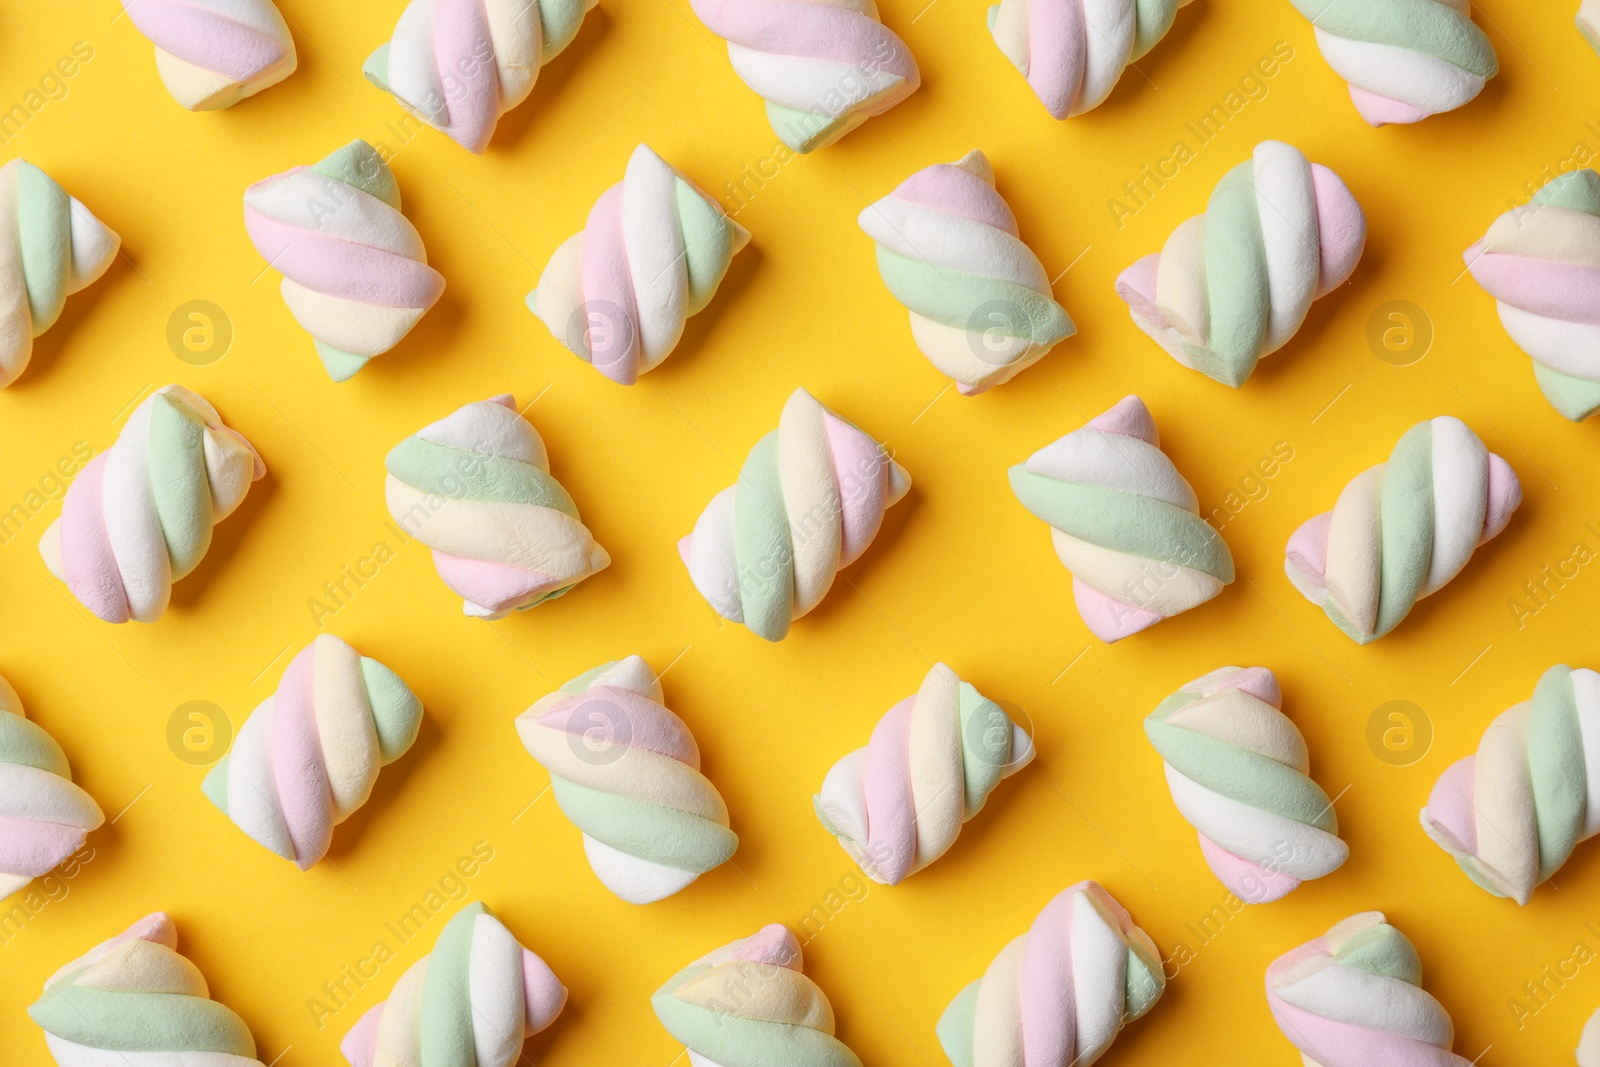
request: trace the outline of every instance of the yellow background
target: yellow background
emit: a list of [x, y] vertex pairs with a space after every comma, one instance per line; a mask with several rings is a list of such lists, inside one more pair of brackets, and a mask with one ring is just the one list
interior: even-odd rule
[[[1125, 1032], [1104, 1063], [1297, 1062], [1259, 992], [1266, 963], [1356, 910], [1383, 908], [1421, 949], [1429, 988], [1455, 1016], [1459, 1051], [1486, 1064], [1568, 1063], [1583, 1019], [1600, 1003], [1600, 967], [1576, 968], [1536, 1014], [1512, 1012], [1524, 984], [1599, 942], [1600, 846], [1582, 849], [1526, 909], [1482, 894], [1422, 835], [1416, 815], [1437, 775], [1554, 662], [1596, 665], [1593, 562], [1532, 615], [1509, 603], [1581, 541], [1600, 550], [1594, 425], [1569, 425], [1549, 407], [1459, 256], [1493, 218], [1559, 168], [1600, 148], [1600, 63], [1571, 24], [1573, 1], [1478, 5], [1503, 71], [1471, 105], [1413, 127], [1367, 128], [1315, 48], [1311, 27], [1282, 0], [1197, 0], [1100, 110], [1052, 122], [987, 36], [979, 2], [882, 0], [884, 19], [915, 52], [925, 84], [910, 100], [828, 149], [784, 163], [738, 212], [755, 239], [671, 359], [631, 390], [615, 386], [562, 350], [521, 302], [553, 248], [575, 230], [641, 138], [731, 207], [726, 184], [774, 153], [763, 110], [682, 0], [606, 0], [478, 159], [430, 129], [399, 137], [399, 108], [358, 73], [402, 5], [284, 0], [301, 67], [288, 81], [224, 113], [186, 114], [164, 93], [147, 43], [110, 1], [9, 6], [0, 40], [0, 106], [20, 100], [80, 40], [94, 55], [2, 148], [40, 165], [123, 236], [126, 256], [67, 308], [20, 382], [0, 395], [0, 511], [21, 500], [78, 441], [105, 450], [135, 399], [174, 380], [204, 393], [258, 448], [270, 469], [155, 626], [99, 624], [48, 577], [34, 546], [60, 505], [51, 500], [0, 548], [1, 667], [115, 823], [91, 836], [94, 857], [0, 947], [0, 1063], [43, 1064], [44, 1041], [23, 1014], [49, 972], [149, 911], [167, 909], [217, 995], [246, 1018], [264, 1059], [291, 1066], [335, 1063], [341, 1035], [429, 947], [449, 908], [319, 1029], [308, 1005], [480, 841], [494, 856], [467, 882], [571, 987], [570, 1008], [527, 1057], [549, 1065], [668, 1064], [682, 1051], [652, 1018], [648, 994], [686, 961], [766, 923], [826, 918], [806, 947], [806, 969], [832, 997], [841, 1035], [868, 1064], [944, 1063], [932, 1027], [950, 998], [1065, 885], [1093, 877], [1119, 898], [1166, 952], [1192, 952], [1152, 1014]], [[303, 874], [248, 840], [200, 796], [202, 771], [168, 749], [168, 718], [187, 700], [214, 701], [237, 727], [318, 629], [307, 602], [386, 539], [382, 459], [393, 443], [466, 402], [505, 390], [526, 403], [561, 479], [615, 565], [561, 601], [492, 625], [465, 618], [420, 545], [402, 547], [324, 626], [399, 671], [428, 707], [421, 739], [336, 837], [331, 861]], [[1204, 204], [1216, 180], [1264, 138], [1284, 138], [1341, 174], [1368, 213], [1369, 246], [1350, 284], [1316, 304], [1297, 338], [1236, 393], [1179, 367], [1134, 328], [1111, 283]], [[1282, 441], [1294, 455], [1224, 528], [1240, 577], [1212, 603], [1111, 647], [1081, 625], [1046, 530], [1011, 497], [1004, 470], [1135, 390], [1151, 405], [1168, 451], [1210, 512]], [[663, 669], [669, 704], [692, 726], [742, 841], [735, 860], [664, 903], [634, 908], [604, 891], [511, 726], [514, 715], [573, 674], [633, 651]], [[889, 444], [916, 483], [868, 553], [778, 646], [718, 621], [689, 584], [674, 545], [800, 385]], [[1228, 662], [1274, 668], [1353, 852], [1345, 868], [1279, 902], [1193, 927], [1226, 898], [1171, 802], [1140, 721], [1172, 689]], [[854, 218], [913, 170], [980, 147], [989, 153], [1024, 235], [1048, 269], [1081, 332], [1012, 383], [979, 398], [960, 398], [917, 352]], [[1527, 501], [1506, 533], [1384, 641], [1358, 649], [1292, 590], [1281, 569], [1284, 541], [1417, 421], [1445, 412], [1463, 417], [1521, 475]], [[240, 195], [251, 181], [317, 159], [356, 136], [383, 143], [446, 294], [403, 344], [342, 386], [329, 381], [243, 232]], [[1001, 788], [948, 856], [901, 887], [869, 889], [810, 811], [820, 779], [938, 659], [1028, 718], [1041, 759]], [[194, 298], [225, 308], [235, 336], [225, 358], [205, 367], [179, 361], [164, 339], [169, 314]], [[1403, 368], [1379, 360], [1367, 341], [1368, 318], [1391, 299], [1418, 304], [1435, 334], [1425, 359]], [[1415, 703], [1435, 732], [1425, 759], [1397, 768], [1368, 747], [1368, 719], [1390, 699]], [[1282, 40], [1294, 54], [1205, 146], [1184, 125], [1224, 100]], [[1195, 156], [1119, 229], [1106, 202], [1182, 139]]]

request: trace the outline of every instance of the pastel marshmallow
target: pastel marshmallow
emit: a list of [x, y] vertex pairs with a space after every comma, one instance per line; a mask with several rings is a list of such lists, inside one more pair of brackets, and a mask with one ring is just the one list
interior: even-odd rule
[[157, 70], [169, 93], [188, 111], [224, 109], [286, 79], [296, 70], [297, 56], [287, 23], [271, 0], [122, 0], [123, 9], [135, 27], [154, 44]]
[[68, 758], [48, 732], [28, 719], [21, 702], [11, 684], [0, 676], [0, 902], [18, 892], [66, 860], [84, 846], [88, 834], [103, 825], [104, 815], [92, 797], [73, 782]]

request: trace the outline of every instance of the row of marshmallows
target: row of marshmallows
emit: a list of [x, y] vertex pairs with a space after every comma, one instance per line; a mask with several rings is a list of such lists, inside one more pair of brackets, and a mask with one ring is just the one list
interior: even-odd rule
[[[1003, 948], [984, 973], [957, 994], [936, 1025], [937, 1038], [954, 1067], [1024, 1062], [1043, 1064], [1093, 1064], [1125, 1027], [1148, 1012], [1164, 993], [1166, 978], [1158, 948], [1121, 905], [1095, 882], [1080, 882], [1051, 899], [1026, 931]], [[550, 1027], [567, 1003], [568, 992], [544, 960], [526, 948], [484, 904], [474, 901], [446, 923], [431, 953], [411, 965], [384, 1001], [369, 1009], [343, 1039], [340, 1049], [351, 1066], [510, 1067], [521, 1060], [525, 1038]], [[261, 1067], [253, 1037], [242, 1018], [211, 996], [200, 970], [177, 950], [177, 931], [167, 915], [156, 912], [57, 971], [29, 1012], [61, 1067], [85, 1067], [153, 1055], [179, 1058], [193, 1067]], [[1268, 965], [1265, 984], [1269, 1009], [1284, 1035], [1310, 1062], [1329, 1067], [1370, 1067], [1381, 1064], [1469, 1067], [1469, 1061], [1451, 1051], [1455, 1027], [1446, 1009], [1422, 988], [1421, 960], [1413, 944], [1377, 911], [1354, 915]], [[661, 1024], [685, 1048], [694, 1067], [786, 1064], [795, 1067], [861, 1067], [861, 1059], [837, 1037], [834, 1012], [825, 992], [803, 973], [802, 944], [787, 927], [775, 924], [699, 958], [666, 981], [650, 998]], [[1599, 1013], [1586, 1029], [1578, 1053], [1579, 1067], [1600, 1065]]]

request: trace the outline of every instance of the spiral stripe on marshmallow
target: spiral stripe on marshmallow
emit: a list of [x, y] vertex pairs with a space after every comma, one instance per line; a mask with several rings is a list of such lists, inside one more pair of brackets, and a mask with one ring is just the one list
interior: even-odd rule
[[305, 871], [323, 857], [330, 846], [333, 828], [366, 802], [381, 770], [407, 752], [419, 732], [423, 705], [395, 673], [331, 634], [321, 634], [291, 660], [274, 694], [261, 703], [240, 729], [231, 751], [209, 771], [201, 787], [208, 798], [252, 839]]
[[551, 257], [538, 287], [527, 295], [528, 307], [564, 346], [612, 380], [627, 386], [664, 361], [680, 340], [687, 318], [703, 310], [714, 296], [734, 256], [749, 242], [749, 232], [725, 214], [721, 206], [643, 143], [632, 152], [623, 181], [606, 191], [592, 208], [583, 231], [566, 240]]
[[1492, 894], [1527, 905], [1535, 888], [1547, 881], [1568, 861], [1576, 846], [1600, 833], [1600, 673], [1558, 665], [1544, 672], [1531, 698], [1500, 714], [1485, 731], [1475, 754], [1453, 763], [1438, 780], [1421, 815], [1423, 828], [1434, 842], [1451, 854], [1473, 882]]
[[63, 310], [66, 297], [87, 287], [103, 275], [120, 249], [120, 238], [40, 169], [18, 158], [0, 166], [0, 389], [10, 384], [22, 374], [31, 360], [34, 339], [54, 325]]
[[1058, 120], [1082, 114], [1106, 101], [1127, 67], [1138, 61], [1168, 34], [1178, 12], [1189, 0], [1003, 0], [988, 9], [988, 27], [999, 49], [1021, 73], [1049, 113]]
[[363, 74], [377, 87], [392, 94], [403, 109], [474, 153], [484, 153], [501, 116], [528, 98], [541, 67], [562, 52], [576, 36], [586, 14], [596, 6], [596, 0], [411, 0], [400, 16], [391, 40], [375, 50], [363, 65]]
[[1031, 762], [1035, 754], [1032, 739], [998, 706], [940, 662], [929, 671], [917, 693], [895, 705], [877, 724], [866, 747], [847, 754], [830, 769], [813, 803], [820, 821], [872, 880], [893, 886], [940, 858], [953, 845], [963, 824], [977, 815], [998, 783]]
[[1567, 418], [1578, 422], [1600, 411], [1600, 172], [1586, 169], [1564, 173], [1543, 186], [1526, 205], [1504, 213], [1491, 226], [1487, 234], [1463, 254], [1474, 279], [1496, 299], [1501, 322], [1514, 341], [1532, 357], [1536, 381], [1548, 400]]
[[918, 171], [887, 196], [862, 211], [858, 224], [876, 242], [879, 271], [895, 298], [908, 309], [913, 337], [925, 356], [967, 396], [1005, 382], [1043, 357], [1055, 344], [1076, 333], [1076, 325], [1051, 295], [1050, 281], [1039, 259], [1020, 239], [1015, 216], [996, 190], [993, 168], [982, 152], [973, 151], [955, 163], [934, 165]]
[[428, 264], [420, 235], [402, 213], [398, 186], [390, 169], [373, 147], [359, 138], [310, 167], [298, 167], [251, 185], [244, 195], [244, 218], [250, 238], [269, 266], [282, 272], [281, 293], [295, 320], [313, 337], [317, 353], [334, 381], [347, 381], [372, 358], [395, 347], [435, 303], [444, 290], [444, 278]]
[[56, 972], [46, 983], [42, 997], [27, 1009], [31, 1019], [44, 1030], [47, 1047], [59, 1067], [259, 1067], [254, 1039], [242, 1019], [225, 1005], [211, 999], [206, 981], [194, 964], [176, 951], [177, 929], [166, 914], [153, 913]]
[[633, 904], [649, 903], [674, 894], [729, 859], [738, 845], [723, 798], [700, 770], [700, 753], [688, 726], [666, 707], [658, 677], [641, 657], [634, 655], [591, 669], [535, 703], [516, 720], [517, 731], [529, 753], [549, 771], [555, 798], [563, 813], [582, 831], [584, 848], [592, 869], [609, 890]]
[[1164, 761], [1167, 782], [1180, 813], [1197, 830], [1204, 859], [1226, 887], [1247, 904], [1278, 900], [1307, 880], [1329, 875], [1348, 859], [1348, 846], [1340, 839], [1332, 800], [1309, 776], [1310, 764], [1304, 738], [1282, 711], [1281, 689], [1269, 669], [1224, 667], [1189, 683], [1163, 701], [1145, 721], [1145, 731]]
[[803, 154], [831, 144], [872, 117], [886, 112], [914, 92], [921, 82], [917, 64], [902, 40], [881, 23], [874, 0], [690, 0], [694, 12], [712, 32], [726, 40], [729, 57], [738, 76], [765, 101], [769, 122], [784, 144]]
[[246, 438], [222, 423], [220, 415], [204, 398], [180, 386], [167, 385], [136, 406], [113, 446], [87, 463], [66, 491], [60, 518], [46, 530], [39, 547], [47, 567], [89, 611], [108, 623], [155, 622], [167, 608], [172, 584], [194, 571], [210, 546], [213, 526], [234, 513], [254, 481], [266, 475], [263, 463]]
[[22, 703], [9, 683], [0, 676], [0, 902], [75, 854], [84, 844], [88, 833], [100, 827], [105, 819], [95, 800], [73, 782], [70, 766], [63, 751], [49, 733], [27, 719]]
[[155, 45], [156, 68], [169, 93], [186, 109], [196, 111], [226, 108], [284, 80], [295, 71], [298, 59], [286, 21], [271, 0], [122, 0], [123, 8], [136, 28]]
[[1132, 921], [1130, 914], [1098, 884], [1087, 880], [1066, 889], [1048, 903], [1025, 934], [1008, 943], [979, 979], [966, 986], [945, 1010], [936, 1028], [941, 1044], [954, 1067], [1087, 1067], [1099, 1059], [1125, 1026], [1146, 1014], [1164, 993], [1165, 979], [1160, 952], [1146, 933]]
[[835, 1018], [825, 993], [802, 973], [802, 947], [792, 932], [783, 925], [772, 923], [751, 936], [713, 951], [679, 972], [652, 995], [652, 1005], [663, 1026], [686, 1047], [692, 1067], [753, 1067], [772, 1064], [787, 1067], [861, 1067], [861, 1060], [834, 1036]]
[[1469, 1067], [1469, 1061], [1451, 1051], [1454, 1037], [1453, 1022], [1439, 1002], [1421, 988], [1422, 965], [1413, 944], [1379, 912], [1365, 912], [1338, 923], [1325, 934], [1276, 959], [1266, 970], [1266, 992], [1271, 1010], [1282, 1032], [1301, 1052], [1307, 1067]]
[[1360, 116], [1374, 127], [1418, 122], [1432, 115], [1456, 109], [1475, 98], [1498, 71], [1498, 59], [1488, 38], [1471, 20], [1469, 0], [1289, 0], [1314, 26], [1319, 49], [1333, 70], [1348, 83], [1350, 96]]
[[886, 509], [907, 495], [911, 478], [881, 444], [822, 405], [804, 389], [797, 389], [785, 404], [778, 429], [762, 438], [749, 453], [736, 484], [718, 493], [701, 514], [692, 533], [681, 540], [678, 548], [696, 588], [720, 616], [743, 624], [768, 641], [779, 641], [788, 634], [790, 622], [810, 612], [828, 591], [838, 571], [858, 559], [878, 533]]
[[1117, 293], [1128, 305], [1134, 322], [1180, 363], [1234, 388], [1244, 384], [1262, 358], [1282, 348], [1300, 328], [1313, 301], [1345, 283], [1365, 249], [1366, 225], [1362, 210], [1340, 178], [1323, 165], [1309, 162], [1296, 147], [1270, 140], [1256, 146], [1252, 158], [1227, 173], [1213, 191], [1205, 214], [1185, 220], [1168, 238], [1161, 252], [1144, 256], [1117, 278]]
[[493, 620], [556, 598], [609, 565], [610, 558], [582, 523], [572, 498], [550, 474], [548, 455], [538, 432], [517, 412], [514, 397], [503, 395], [466, 405], [399, 444], [387, 455], [386, 499], [391, 516], [408, 533], [430, 547], [440, 578], [463, 599], [465, 614]]
[[1419, 600], [1443, 587], [1466, 565], [1476, 548], [1500, 534], [1523, 499], [1519, 479], [1500, 455], [1491, 453], [1471, 429], [1455, 417], [1441, 416], [1413, 427], [1398, 442], [1388, 462], [1369, 468], [1350, 482], [1341, 493], [1334, 510], [1310, 519], [1293, 533], [1286, 550], [1285, 570], [1294, 586], [1352, 639], [1364, 645], [1392, 631]]
[[541, 958], [524, 947], [482, 902], [472, 902], [445, 925], [431, 953], [411, 966], [397, 981], [388, 999], [367, 1011], [341, 1042], [341, 1051], [352, 1067], [511, 1067], [521, 1059], [526, 1038], [549, 1028], [566, 1004], [568, 992]]
[[1129, 396], [1083, 427], [1055, 441], [1009, 471], [1012, 490], [1026, 509], [1052, 527], [1052, 540], [1058, 557], [1073, 575], [1073, 590], [1078, 610], [1089, 630], [1109, 644], [1214, 598], [1235, 577], [1231, 552], [1216, 530], [1199, 516], [1196, 494], [1160, 448], [1157, 430], [1149, 410], [1137, 396]]

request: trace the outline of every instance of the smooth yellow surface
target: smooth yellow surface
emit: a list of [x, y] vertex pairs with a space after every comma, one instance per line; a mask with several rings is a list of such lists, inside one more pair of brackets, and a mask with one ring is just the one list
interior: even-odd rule
[[[22, 502], [76, 442], [106, 449], [134, 400], [167, 381], [198, 389], [257, 446], [270, 469], [156, 626], [99, 624], [48, 577], [34, 545], [60, 507], [50, 499], [0, 546], [0, 668], [68, 753], [78, 779], [117, 821], [91, 836], [93, 858], [34, 916], [0, 929], [0, 1063], [44, 1064], [44, 1041], [23, 1014], [49, 972], [152, 909], [174, 915], [187, 953], [280, 1065], [333, 1064], [342, 1033], [426, 950], [455, 902], [403, 946], [384, 927], [440, 886], [488, 902], [571, 988], [571, 1007], [528, 1051], [531, 1063], [666, 1065], [682, 1052], [652, 1017], [649, 992], [688, 960], [773, 920], [805, 929], [807, 969], [832, 998], [842, 1036], [868, 1064], [944, 1063], [932, 1027], [950, 998], [1065, 885], [1100, 880], [1170, 954], [1189, 950], [1162, 1003], [1120, 1038], [1103, 1063], [1298, 1062], [1260, 993], [1266, 963], [1356, 910], [1382, 908], [1420, 947], [1430, 989], [1455, 1016], [1459, 1051], [1486, 1064], [1565, 1064], [1600, 993], [1600, 971], [1568, 960], [1600, 953], [1600, 845], [1585, 847], [1525, 909], [1478, 891], [1420, 831], [1416, 815], [1437, 775], [1554, 662], [1600, 666], [1594, 619], [1600, 563], [1588, 562], [1536, 612], [1509, 605], [1581, 543], [1600, 552], [1599, 428], [1558, 418], [1459, 257], [1491, 220], [1557, 170], [1600, 152], [1600, 63], [1572, 25], [1572, 3], [1478, 5], [1503, 71], [1468, 107], [1413, 127], [1369, 129], [1315, 48], [1311, 27], [1281, 0], [1197, 0], [1103, 108], [1065, 123], [1052, 122], [986, 34], [981, 2], [882, 0], [883, 16], [916, 53], [925, 84], [910, 100], [829, 148], [776, 167], [762, 107], [682, 0], [606, 0], [478, 159], [430, 129], [402, 132], [398, 107], [358, 72], [402, 5], [284, 0], [301, 63], [291, 79], [223, 113], [187, 114], [159, 85], [150, 47], [110, 0], [10, 6], [0, 38], [0, 106], [19, 100], [80, 40], [94, 56], [0, 148], [43, 167], [123, 236], [126, 256], [68, 307], [20, 382], [0, 395], [0, 511]], [[1213, 183], [1264, 138], [1284, 138], [1342, 175], [1369, 215], [1369, 246], [1350, 284], [1316, 304], [1299, 336], [1236, 393], [1179, 367], [1137, 330], [1111, 288], [1116, 274], [1204, 206]], [[319, 628], [309, 604], [385, 541], [397, 554], [320, 623], [407, 678], [428, 708], [421, 739], [336, 837], [331, 860], [304, 874], [246, 839], [199, 794], [202, 772], [168, 749], [167, 721], [185, 701], [214, 701], [237, 727]], [[742, 840], [734, 861], [665, 903], [634, 908], [604, 891], [511, 726], [514, 715], [573, 674], [633, 651], [664, 669], [668, 701], [692, 727]], [[889, 444], [916, 483], [863, 561], [776, 647], [714, 617], [687, 580], [675, 544], [800, 385]], [[1005, 468], [1136, 390], [1152, 407], [1166, 448], [1208, 511], [1249, 500], [1223, 528], [1240, 578], [1212, 603], [1109, 648], [1081, 625], [1046, 530], [1011, 497]], [[561, 480], [616, 563], [560, 601], [492, 625], [465, 618], [420, 545], [400, 546], [385, 523], [382, 458], [394, 443], [461, 404], [508, 390], [527, 403]], [[1345, 868], [1275, 904], [1200, 922], [1226, 899], [1171, 801], [1140, 720], [1181, 683], [1229, 662], [1274, 668], [1353, 852]], [[1015, 381], [979, 398], [960, 398], [916, 351], [855, 215], [916, 168], [980, 147], [1081, 332]], [[1527, 499], [1508, 531], [1388, 638], [1358, 649], [1288, 585], [1280, 562], [1287, 537], [1419, 419], [1457, 414], [1521, 475]], [[729, 183], [764, 167], [737, 216], [755, 237], [675, 354], [632, 390], [615, 386], [565, 352], [521, 303], [551, 250], [573, 233], [641, 138], [731, 207]], [[446, 294], [405, 342], [344, 385], [330, 382], [243, 231], [240, 194], [251, 181], [318, 158], [356, 136], [383, 143]], [[869, 889], [810, 811], [822, 774], [939, 660], [1028, 718], [1041, 759], [1001, 789], [948, 856], [901, 887]], [[197, 298], [225, 308], [235, 336], [224, 359], [202, 368], [178, 360], [164, 340], [171, 311]], [[1419, 304], [1435, 331], [1427, 357], [1405, 368], [1380, 362], [1365, 339], [1373, 310], [1391, 299]], [[1436, 732], [1425, 759], [1396, 768], [1368, 748], [1368, 717], [1391, 699], [1420, 706]], [[1106, 202], [1182, 140], [1195, 156], [1119, 229]], [[1184, 125], [1242, 87], [1255, 96], [1204, 146]], [[344, 978], [383, 940], [396, 954], [363, 989]], [[446, 876], [480, 841], [494, 856], [461, 885]], [[318, 1018], [309, 1002], [343, 980], [348, 1005]], [[1294, 457], [1261, 482], [1251, 472], [1282, 441]], [[1249, 79], [1280, 41], [1293, 51], [1271, 79]]]

